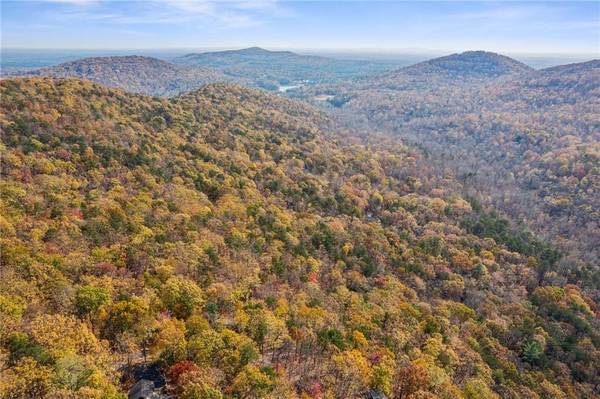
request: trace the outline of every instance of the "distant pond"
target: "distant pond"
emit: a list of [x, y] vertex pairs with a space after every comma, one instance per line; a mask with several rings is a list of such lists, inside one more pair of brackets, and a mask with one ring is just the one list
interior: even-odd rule
[[298, 84], [296, 85], [280, 85], [278, 88], [278, 92], [284, 93], [290, 90], [298, 88], [303, 86], [303, 84]]

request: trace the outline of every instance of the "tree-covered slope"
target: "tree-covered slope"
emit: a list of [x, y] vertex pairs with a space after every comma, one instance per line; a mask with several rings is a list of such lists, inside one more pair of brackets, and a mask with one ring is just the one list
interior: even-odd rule
[[[600, 270], [600, 217], [599, 213], [600, 184], [598, 180], [600, 164], [595, 148], [600, 140], [600, 126], [597, 116], [600, 112], [600, 65], [598, 60], [533, 71], [506, 57], [476, 51], [477, 56], [467, 53], [432, 60], [383, 75], [362, 79], [351, 84], [326, 86], [305, 91], [304, 96], [327, 101], [353, 123], [358, 117], [370, 124], [389, 131], [432, 154], [432, 158], [464, 180], [470, 191], [487, 197], [495, 206], [524, 221], [535, 231], [557, 242], [566, 251], [587, 262], [596, 270]], [[500, 77], [493, 71], [506, 71]], [[480, 71], [492, 71], [486, 76]]]
[[468, 51], [458, 54], [454, 54], [429, 60], [401, 70], [401, 74], [407, 71], [416, 75], [424, 73], [428, 71], [440, 74], [444, 74], [451, 78], [473, 79], [522, 74], [533, 71], [531, 67], [509, 57], [495, 53], [483, 51]]
[[218, 71], [202, 67], [193, 67], [178, 65], [154, 58], [139, 56], [112, 56], [87, 58], [26, 72], [22, 75], [29, 76], [43, 76], [59, 78], [78, 78], [90, 80], [111, 87], [120, 88], [129, 92], [168, 97], [173, 96], [196, 89], [205, 84], [210, 83], [232, 81], [233, 79], [224, 75]]
[[436, 177], [425, 158], [392, 140], [374, 135], [367, 141], [351, 137], [312, 107], [232, 85], [212, 85], [170, 100], [128, 94], [84, 81], [34, 78], [0, 82], [2, 143], [1, 151], [0, 218], [0, 396], [8, 398], [121, 398], [131, 384], [129, 364], [157, 361], [168, 381], [166, 390], [180, 398], [359, 398], [371, 388], [393, 398], [587, 398], [598, 396], [600, 347], [598, 305], [577, 286], [556, 283], [558, 253], [529, 235], [512, 232], [505, 220], [454, 194], [455, 181]]

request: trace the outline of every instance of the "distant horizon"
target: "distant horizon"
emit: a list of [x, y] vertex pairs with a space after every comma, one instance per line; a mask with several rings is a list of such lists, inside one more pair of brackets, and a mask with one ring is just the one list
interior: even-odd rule
[[[192, 53], [199, 53], [241, 50], [251, 48], [260, 48], [271, 51], [290, 51], [302, 56], [318, 56], [341, 60], [387, 63], [393, 64], [395, 68], [405, 67], [436, 58], [464, 52], [459, 50], [410, 49], [356, 48], [296, 48], [256, 46], [232, 47], [220, 47], [160, 48], [103, 49], [19, 48], [0, 48], [0, 72], [9, 74], [20, 71], [34, 70], [92, 57], [135, 56], [149, 57], [175, 63], [177, 58]], [[556, 66], [593, 61], [600, 58], [597, 54], [535, 53], [499, 53], [483, 49], [465, 50], [466, 51], [484, 51], [499, 54], [516, 60], [536, 69], [542, 69]]]
[[72, 47], [0, 47], [0, 51], [74, 51], [107, 52], [114, 51], [118, 52], [135, 51], [178, 52], [182, 51], [201, 52], [240, 50], [252, 48], [259, 48], [271, 51], [314, 52], [328, 52], [349, 54], [356, 53], [391, 54], [454, 54], [472, 51], [482, 51], [504, 55], [547, 56], [563, 56], [572, 57], [576, 56], [587, 57], [600, 57], [600, 52], [535, 52], [513, 51], [497, 51], [484, 48], [454, 49], [410, 48], [397, 47], [399, 48], [373, 47], [297, 47], [250, 45], [242, 46], [221, 46], [199, 47], [111, 47], [102, 48], [84, 47], [78, 48]]

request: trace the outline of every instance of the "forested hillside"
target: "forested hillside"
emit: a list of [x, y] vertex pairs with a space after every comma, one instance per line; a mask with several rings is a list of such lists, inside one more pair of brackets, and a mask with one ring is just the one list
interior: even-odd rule
[[381, 76], [364, 77], [371, 84], [373, 79], [381, 89], [400, 84], [403, 80], [413, 86], [417, 80], [424, 84], [428, 82], [430, 89], [434, 80], [443, 80], [463, 83], [484, 80], [501, 76], [516, 75], [533, 71], [533, 69], [522, 63], [511, 58], [494, 53], [482, 51], [469, 51], [459, 54], [454, 54], [429, 60], [406, 67], [396, 71], [392, 71]]
[[[230, 82], [235, 80], [209, 68], [178, 65], [154, 58], [138, 56], [111, 56], [86, 58], [53, 66], [17, 74], [24, 76], [43, 76], [59, 78], [78, 78], [90, 80], [111, 87], [123, 89], [129, 92], [168, 97], [173, 96], [194, 90], [207, 83], [224, 82]], [[244, 79], [237, 79], [238, 83]]]
[[[578, 285], [567, 283], [555, 248], [529, 234], [513, 230], [507, 222], [474, 199], [457, 194], [460, 184], [449, 176], [439, 177], [431, 161], [393, 139], [373, 134], [366, 140], [356, 139], [312, 107], [234, 85], [210, 85], [171, 100], [135, 95], [74, 79], [27, 78], [0, 81], [2, 135], [0, 197], [0, 398], [122, 398], [133, 382], [131, 368], [138, 363], [157, 363], [168, 382], [165, 390], [179, 398], [360, 398], [369, 390], [393, 398], [594, 398], [600, 394], [600, 327], [598, 304]], [[588, 173], [588, 151], [572, 174]], [[559, 157], [541, 158], [536, 162], [552, 164]]]
[[463, 181], [467, 192], [483, 194], [494, 206], [508, 213], [514, 220], [522, 220], [533, 230], [553, 240], [566, 252], [574, 255], [562, 265], [568, 269], [574, 263], [590, 263], [588, 267], [598, 273], [600, 254], [600, 159], [597, 152], [600, 132], [600, 64], [598, 60], [535, 71], [513, 60], [493, 53], [468, 52], [432, 60], [383, 75], [363, 79], [352, 83], [305, 90], [300, 96], [326, 101], [354, 126], [366, 121], [368, 130], [374, 126], [392, 132], [430, 154], [432, 162], [437, 162], [442, 170], [450, 171]]

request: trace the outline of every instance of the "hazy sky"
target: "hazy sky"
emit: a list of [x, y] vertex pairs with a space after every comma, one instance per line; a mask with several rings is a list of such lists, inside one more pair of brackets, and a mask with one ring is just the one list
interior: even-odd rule
[[259, 0], [250, 2], [187, 0], [136, 1], [69, 0], [24, 1], [2, 0], [2, 48], [53, 48], [110, 49], [239, 47], [260, 46], [271, 48], [375, 48], [390, 49], [421, 48], [445, 50], [482, 49], [503, 52], [579, 53], [600, 54], [600, 1], [570, 2], [544, 1], [517, 2], [513, 1], [490, 2], [420, 1], [289, 1]]

